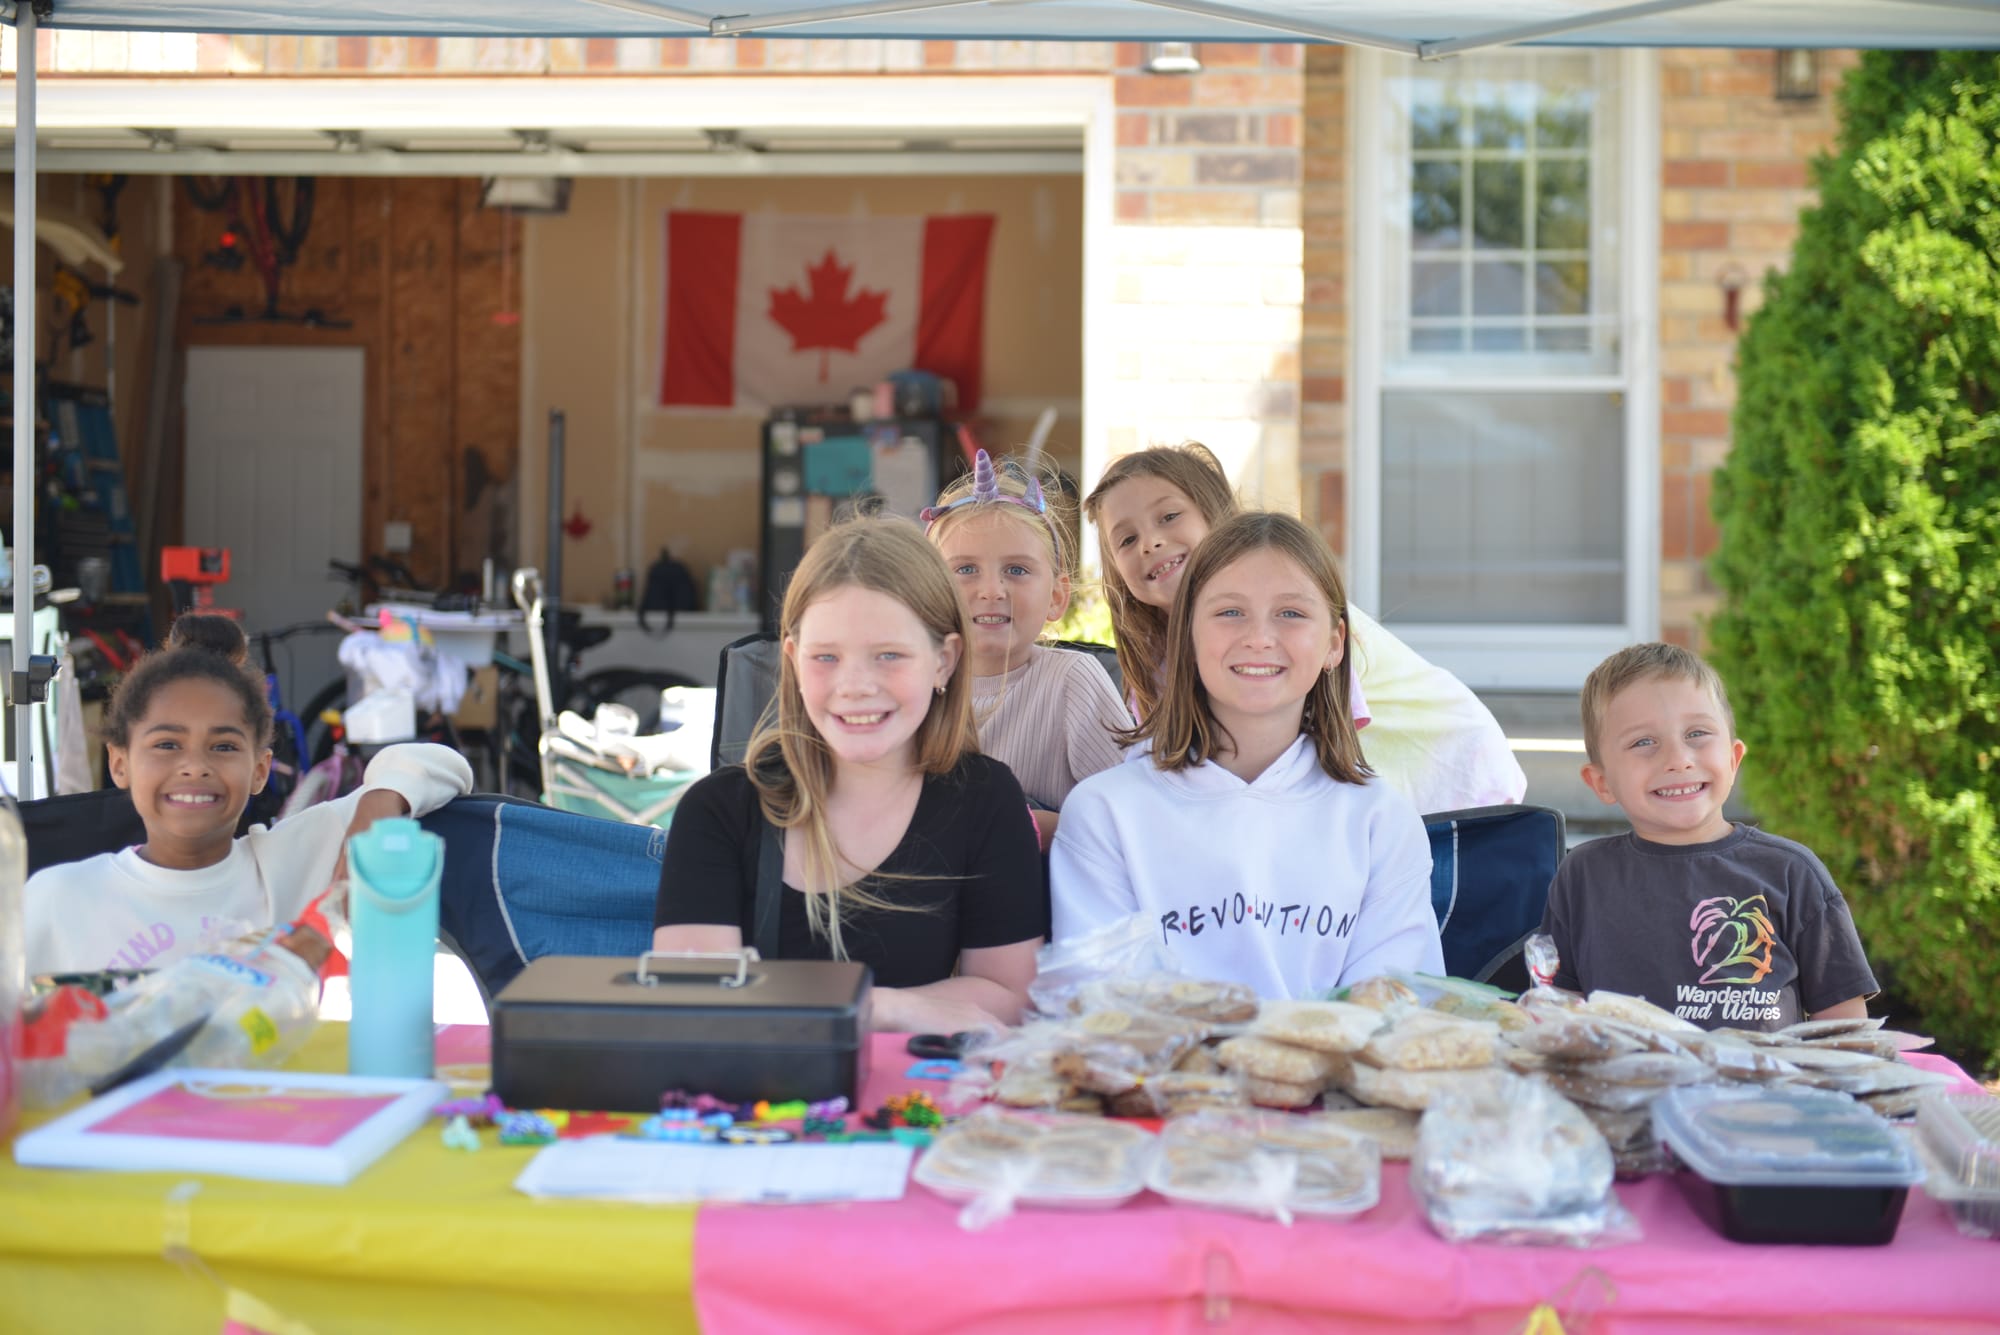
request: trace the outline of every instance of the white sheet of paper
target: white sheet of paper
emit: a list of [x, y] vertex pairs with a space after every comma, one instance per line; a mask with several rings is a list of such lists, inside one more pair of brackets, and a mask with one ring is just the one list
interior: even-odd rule
[[913, 1150], [910, 1146], [881, 1142], [747, 1146], [651, 1142], [615, 1137], [597, 1137], [556, 1143], [540, 1150], [515, 1182], [516, 1189], [530, 1196], [663, 1201], [724, 1201], [762, 1203], [803, 1203], [837, 1201], [895, 1201], [904, 1196]]
[[936, 486], [929, 452], [919, 438], [905, 436], [893, 445], [876, 444], [873, 451], [873, 489], [881, 495], [888, 510], [915, 519], [921, 510], [933, 503]]

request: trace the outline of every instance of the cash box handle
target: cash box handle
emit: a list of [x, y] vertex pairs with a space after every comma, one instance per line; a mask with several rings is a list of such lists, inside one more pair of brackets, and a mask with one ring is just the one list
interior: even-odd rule
[[738, 951], [705, 952], [648, 951], [639, 955], [635, 975], [636, 982], [643, 986], [656, 986], [661, 977], [648, 972], [649, 961], [660, 959], [718, 961], [733, 961], [736, 965], [735, 975], [721, 975], [717, 977], [718, 984], [725, 988], [739, 988], [747, 985], [749, 964], [760, 961], [760, 955], [756, 947], [746, 947]]

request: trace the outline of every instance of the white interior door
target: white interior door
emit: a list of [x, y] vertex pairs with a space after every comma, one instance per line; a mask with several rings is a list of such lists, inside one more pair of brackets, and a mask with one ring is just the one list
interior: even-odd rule
[[[217, 592], [217, 604], [242, 609], [246, 632], [322, 617], [344, 589], [328, 577], [328, 559], [356, 561], [360, 556], [362, 435], [365, 391], [363, 350], [357, 348], [194, 348], [187, 353], [184, 543], [231, 550], [231, 580]], [[276, 651], [283, 698], [298, 710], [318, 688], [337, 674], [337, 634], [297, 636]]]

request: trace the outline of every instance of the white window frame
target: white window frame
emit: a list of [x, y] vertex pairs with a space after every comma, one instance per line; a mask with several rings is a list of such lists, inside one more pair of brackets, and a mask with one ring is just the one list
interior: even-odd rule
[[1383, 226], [1374, 206], [1382, 197], [1387, 147], [1382, 143], [1386, 56], [1373, 50], [1351, 49], [1349, 231], [1351, 388], [1349, 404], [1350, 476], [1347, 522], [1350, 596], [1362, 607], [1379, 616], [1411, 647], [1479, 689], [1576, 690], [1596, 663], [1619, 647], [1658, 636], [1660, 500], [1658, 348], [1659, 124], [1656, 57], [1649, 49], [1619, 52], [1619, 259], [1621, 368], [1617, 374], [1576, 376], [1469, 373], [1449, 377], [1449, 388], [1470, 392], [1610, 392], [1624, 394], [1625, 456], [1625, 621], [1617, 625], [1501, 624], [1401, 624], [1381, 607], [1381, 411], [1383, 390], [1396, 387], [1385, 374], [1384, 319], [1391, 293], [1408, 279], [1387, 273]]

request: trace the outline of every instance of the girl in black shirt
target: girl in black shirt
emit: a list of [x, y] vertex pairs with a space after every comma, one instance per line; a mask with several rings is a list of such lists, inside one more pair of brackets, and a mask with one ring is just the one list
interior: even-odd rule
[[962, 611], [943, 562], [913, 525], [897, 519], [863, 519], [839, 526], [815, 542], [791, 583], [782, 613], [783, 653], [775, 711], [750, 742], [745, 765], [718, 771], [689, 788], [670, 827], [656, 911], [655, 950], [735, 950], [754, 935], [758, 865], [766, 827], [779, 831], [783, 871], [777, 934], [780, 958], [849, 958], [868, 964], [875, 974], [874, 1024], [883, 1030], [953, 1032], [1018, 1021], [1048, 922], [1037, 841], [1022, 790], [1005, 766], [977, 754], [967, 675], [955, 672], [963, 651]]

